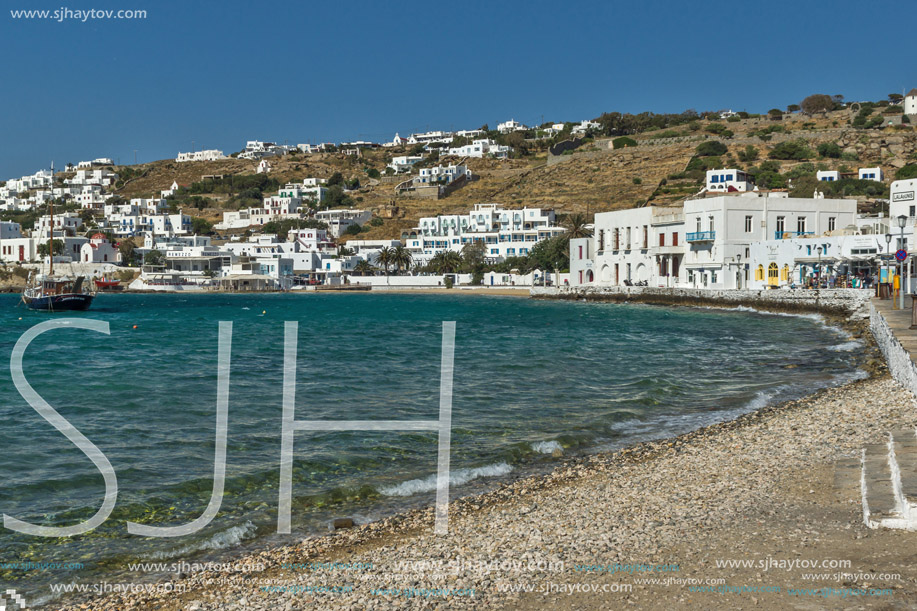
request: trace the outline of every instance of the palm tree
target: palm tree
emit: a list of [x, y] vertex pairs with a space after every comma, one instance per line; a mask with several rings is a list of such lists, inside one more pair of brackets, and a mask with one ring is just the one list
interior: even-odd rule
[[367, 275], [368, 273], [372, 273], [375, 269], [373, 265], [369, 262], [365, 260], [360, 260], [355, 266], [353, 270], [363, 276]]
[[567, 234], [570, 239], [575, 239], [589, 237], [593, 234], [592, 230], [588, 225], [586, 216], [581, 213], [576, 213], [568, 216], [563, 225], [567, 228]]
[[384, 247], [376, 253], [375, 258], [377, 264], [383, 266], [386, 276], [389, 276], [389, 266], [392, 262], [393, 250], [388, 247]]
[[437, 273], [446, 274], [456, 273], [463, 265], [463, 259], [459, 253], [451, 250], [435, 255], [431, 265], [435, 263]]
[[409, 269], [413, 260], [411, 252], [404, 246], [400, 244], [394, 248], [391, 253], [391, 263], [397, 267], [398, 273], [400, 273], [405, 269]]

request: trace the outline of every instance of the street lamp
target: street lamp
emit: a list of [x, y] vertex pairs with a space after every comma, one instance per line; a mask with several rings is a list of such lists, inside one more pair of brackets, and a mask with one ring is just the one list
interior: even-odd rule
[[[893, 236], [889, 233], [885, 234], [886, 248], [886, 257], [890, 252], [890, 243]], [[889, 282], [888, 298], [893, 300], [893, 295], [891, 291], [891, 285]], [[894, 305], [894, 301], [893, 303], [892, 305]]]
[[818, 256], [818, 266], [816, 276], [816, 288], [820, 290], [821, 270], [821, 256], [823, 251], [823, 247], [819, 245], [816, 249]]
[[737, 263], [738, 267], [737, 284], [737, 288], [740, 289], [742, 288], [742, 272], [741, 263], [742, 255], [737, 253], [735, 256]]
[[[904, 310], [904, 276], [903, 278], [904, 265], [903, 260], [899, 262], [899, 292], [900, 296], [899, 303], [899, 309]], [[905, 249], [904, 229], [908, 220], [906, 215], [900, 215], [896, 218], [901, 232], [900, 249]]]

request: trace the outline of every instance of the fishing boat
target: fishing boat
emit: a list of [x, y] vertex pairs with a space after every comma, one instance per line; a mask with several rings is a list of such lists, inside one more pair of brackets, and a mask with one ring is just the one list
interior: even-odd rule
[[104, 277], [94, 279], [93, 281], [99, 291], [115, 291], [120, 289], [121, 280], [102, 276]]
[[[30, 276], [28, 285], [22, 294], [22, 300], [30, 309], [50, 312], [77, 311], [88, 310], [96, 294], [85, 280], [85, 276], [79, 275], [74, 277], [60, 276], [54, 276], [54, 226], [53, 199], [49, 204], [50, 223], [49, 228], [49, 273]], [[51, 168], [53, 178], [53, 162]]]

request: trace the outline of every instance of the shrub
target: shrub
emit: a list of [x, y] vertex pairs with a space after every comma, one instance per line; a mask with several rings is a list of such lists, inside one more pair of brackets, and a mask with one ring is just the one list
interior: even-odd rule
[[713, 134], [726, 138], [732, 137], [733, 132], [728, 129], [720, 123], [711, 123], [706, 127], [706, 131]]
[[379, 217], [373, 217], [369, 222], [370, 225], [375, 227], [382, 226], [384, 223], [383, 219]]
[[837, 106], [835, 100], [830, 96], [826, 94], [814, 94], [805, 98], [800, 104], [801, 108], [805, 113], [810, 114], [821, 112], [834, 110]]
[[696, 155], [702, 157], [717, 156], [725, 154], [727, 151], [726, 145], [717, 141], [708, 141], [700, 144], [696, 147]]
[[747, 145], [745, 149], [738, 152], [738, 159], [743, 162], [750, 162], [754, 161], [758, 159], [759, 153], [758, 149], [752, 145]]
[[742, 119], [739, 116], [735, 115], [727, 118], [727, 122], [738, 122]]
[[804, 141], [792, 141], [782, 142], [775, 146], [769, 154], [769, 159], [790, 160], [805, 160], [811, 158], [813, 155], [812, 151], [807, 147]]
[[637, 146], [637, 141], [631, 138], [624, 136], [613, 139], [612, 141], [613, 149], [619, 149], [621, 148]]
[[632, 181], [634, 185], [638, 185], [642, 184], [642, 179], [638, 177], [634, 177]]
[[824, 143], [818, 145], [817, 150], [820, 157], [825, 158], [840, 158], [842, 153], [840, 146], [834, 142]]
[[917, 164], [908, 164], [897, 170], [895, 175], [895, 179], [899, 180], [917, 178]]

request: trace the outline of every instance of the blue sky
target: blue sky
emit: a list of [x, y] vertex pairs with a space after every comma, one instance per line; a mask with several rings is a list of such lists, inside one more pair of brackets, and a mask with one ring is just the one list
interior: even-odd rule
[[[810, 93], [844, 94], [848, 100], [876, 99], [917, 86], [917, 63], [913, 62], [911, 26], [917, 11], [909, 2], [746, 2], [578, 1], [553, 2], [505, 0], [442, 2], [336, 0], [185, 2], [138, 0], [57, 0], [7, 0], [0, 38], [0, 56], [4, 57], [0, 180], [46, 167], [103, 156], [126, 162], [160, 160], [194, 148], [218, 148], [228, 153], [242, 149], [248, 138], [294, 143], [364, 139], [389, 140], [396, 132], [477, 127], [513, 118], [528, 123], [593, 118], [606, 111], [673, 112], [727, 108], [759, 112], [797, 102]], [[6, 9], [61, 9], [145, 9], [144, 20], [15, 20]]]

